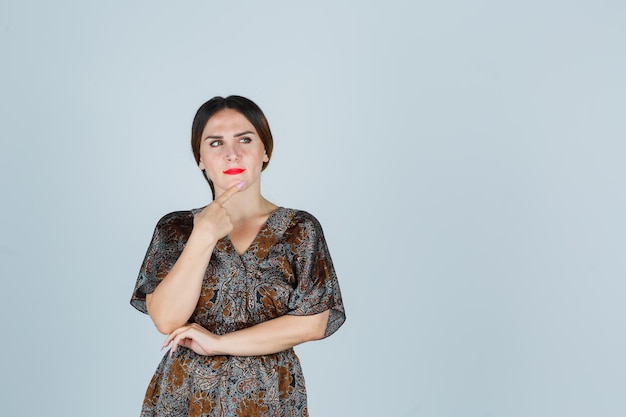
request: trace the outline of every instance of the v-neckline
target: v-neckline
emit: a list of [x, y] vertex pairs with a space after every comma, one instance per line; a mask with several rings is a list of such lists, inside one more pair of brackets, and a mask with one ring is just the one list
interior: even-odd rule
[[234, 253], [241, 259], [247, 254], [257, 241], [261, 235], [269, 226], [269, 222], [272, 217], [281, 209], [281, 206], [277, 206], [274, 210], [271, 211], [263, 223], [250, 243], [243, 252], [239, 253], [231, 239], [229, 234], [224, 237], [224, 240], [228, 242]]

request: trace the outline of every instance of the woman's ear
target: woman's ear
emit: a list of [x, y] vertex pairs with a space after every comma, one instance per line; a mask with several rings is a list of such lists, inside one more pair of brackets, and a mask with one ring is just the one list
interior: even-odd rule
[[203, 172], [206, 169], [204, 165], [204, 164], [200, 158], [199, 164], [198, 162], [198, 166]]
[[263, 162], [265, 162], [265, 163], [269, 162], [269, 158], [266, 152], [264, 153]]

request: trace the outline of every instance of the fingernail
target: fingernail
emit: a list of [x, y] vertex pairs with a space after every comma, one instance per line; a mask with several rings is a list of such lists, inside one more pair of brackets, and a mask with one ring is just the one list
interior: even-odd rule
[[245, 185], [246, 183], [247, 182], [244, 181], [240, 182], [237, 186], [237, 188], [241, 190]]

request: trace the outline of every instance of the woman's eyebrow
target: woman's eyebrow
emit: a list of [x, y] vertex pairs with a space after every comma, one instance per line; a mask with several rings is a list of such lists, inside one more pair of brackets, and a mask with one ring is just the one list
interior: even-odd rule
[[[224, 136], [214, 135], [209, 135], [203, 138], [206, 140], [207, 139], [224, 139]], [[238, 133], [233, 136], [234, 137], [239, 137], [245, 135], [255, 134], [254, 132], [250, 131], [246, 131], [244, 132]]]

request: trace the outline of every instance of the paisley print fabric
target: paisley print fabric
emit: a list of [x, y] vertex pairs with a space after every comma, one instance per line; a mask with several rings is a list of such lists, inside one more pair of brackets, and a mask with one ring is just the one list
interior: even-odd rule
[[[286, 314], [311, 315], [330, 310], [325, 336], [333, 334], [346, 320], [338, 282], [320, 224], [313, 216], [306, 212], [279, 207], [271, 214], [246, 252], [239, 256], [228, 236], [218, 241], [207, 269], [198, 303], [190, 321], [201, 325], [217, 335], [242, 329]], [[141, 417], [207, 417], [308, 416], [304, 379], [298, 358], [292, 349], [269, 355], [247, 357], [229, 356], [203, 356], [182, 347], [171, 356], [165, 354], [148, 387], [141, 412]], [[175, 263], [185, 245], [193, 227], [193, 216], [198, 210], [169, 213], [157, 225], [139, 274], [130, 304], [147, 314], [145, 296], [153, 291]]]

